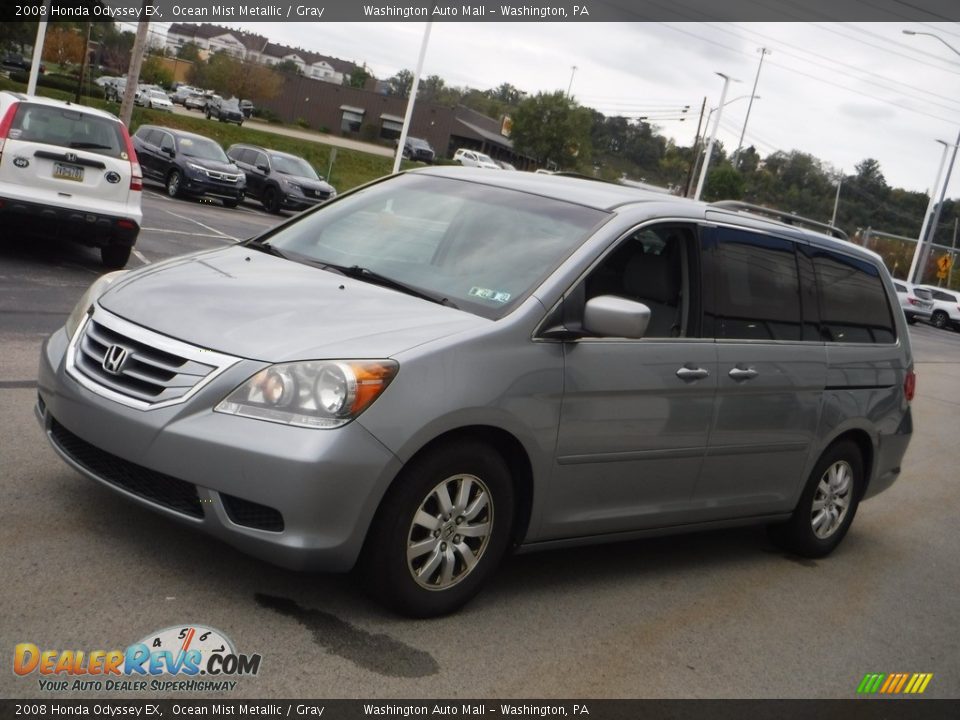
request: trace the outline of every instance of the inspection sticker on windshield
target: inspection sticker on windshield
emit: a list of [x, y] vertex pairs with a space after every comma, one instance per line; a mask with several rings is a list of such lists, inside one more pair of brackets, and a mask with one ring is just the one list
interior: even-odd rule
[[483, 299], [501, 303], [507, 302], [510, 298], [512, 294], [505, 292], [497, 291], [489, 289], [476, 287], [472, 287], [469, 292], [469, 295], [479, 297]]

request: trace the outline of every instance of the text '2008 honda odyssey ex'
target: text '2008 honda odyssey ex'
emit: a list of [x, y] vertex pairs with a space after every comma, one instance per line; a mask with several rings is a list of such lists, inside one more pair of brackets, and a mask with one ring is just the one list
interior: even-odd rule
[[452, 611], [475, 594], [510, 548], [533, 549], [750, 523], [766, 523], [778, 544], [805, 556], [827, 555], [846, 535], [861, 499], [880, 493], [896, 479], [912, 430], [913, 363], [907, 329], [890, 277], [877, 256], [845, 241], [733, 209], [575, 178], [454, 168], [430, 168], [379, 180], [295, 218], [255, 239], [98, 279], [42, 350], [37, 412], [53, 447], [73, 468], [143, 505], [276, 564], [299, 569], [345, 571], [355, 567], [380, 598], [407, 615], [429, 616]]

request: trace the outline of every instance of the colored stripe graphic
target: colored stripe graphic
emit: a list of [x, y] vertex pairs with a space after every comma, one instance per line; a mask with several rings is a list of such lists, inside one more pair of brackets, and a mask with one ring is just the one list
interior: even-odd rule
[[933, 673], [894, 673], [890, 674], [876, 673], [867, 673], [863, 678], [857, 688], [857, 694], [923, 694], [933, 677]]

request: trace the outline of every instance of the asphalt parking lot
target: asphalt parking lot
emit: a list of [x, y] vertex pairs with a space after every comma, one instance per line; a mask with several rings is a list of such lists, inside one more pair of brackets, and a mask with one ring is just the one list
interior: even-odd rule
[[[899, 481], [888, 491], [862, 505], [849, 536], [832, 557], [814, 562], [776, 552], [759, 527], [520, 556], [509, 559], [490, 587], [460, 614], [436, 620], [412, 621], [391, 616], [365, 597], [346, 576], [300, 574], [274, 568], [126, 502], [73, 472], [52, 453], [34, 418], [36, 361], [42, 337], [61, 325], [77, 298], [101, 270], [98, 253], [64, 242], [30, 243], [7, 236], [0, 243], [0, 431], [0, 643], [8, 663], [16, 643], [31, 642], [44, 649], [121, 649], [162, 628], [200, 623], [225, 632], [241, 652], [262, 654], [260, 673], [219, 697], [544, 698], [850, 698], [865, 673], [934, 673], [926, 697], [960, 697], [960, 614], [957, 503], [960, 460], [956, 420], [960, 403], [960, 333], [919, 325], [911, 329], [919, 382], [914, 407], [915, 433]], [[172, 200], [150, 187], [144, 195], [144, 228], [129, 268], [252, 236], [283, 220], [250, 203], [233, 211], [212, 203]], [[35, 676], [20, 677], [0, 667], [0, 698], [43, 697]], [[49, 697], [153, 697], [172, 693], [67, 692]]]

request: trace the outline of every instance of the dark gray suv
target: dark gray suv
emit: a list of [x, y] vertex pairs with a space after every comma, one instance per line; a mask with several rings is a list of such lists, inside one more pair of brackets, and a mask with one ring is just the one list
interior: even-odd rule
[[37, 414], [54, 449], [76, 470], [141, 505], [279, 565], [302, 569], [357, 572], [377, 598], [407, 615], [433, 616], [460, 608], [489, 579], [505, 553], [754, 523], [766, 524], [777, 544], [805, 557], [827, 556], [847, 534], [861, 501], [884, 491], [897, 479], [912, 432], [911, 409], [915, 378], [907, 325], [888, 273], [878, 256], [846, 241], [746, 212], [583, 179], [449, 167], [402, 173], [357, 189], [239, 245], [189, 255], [97, 280], [41, 352]]

